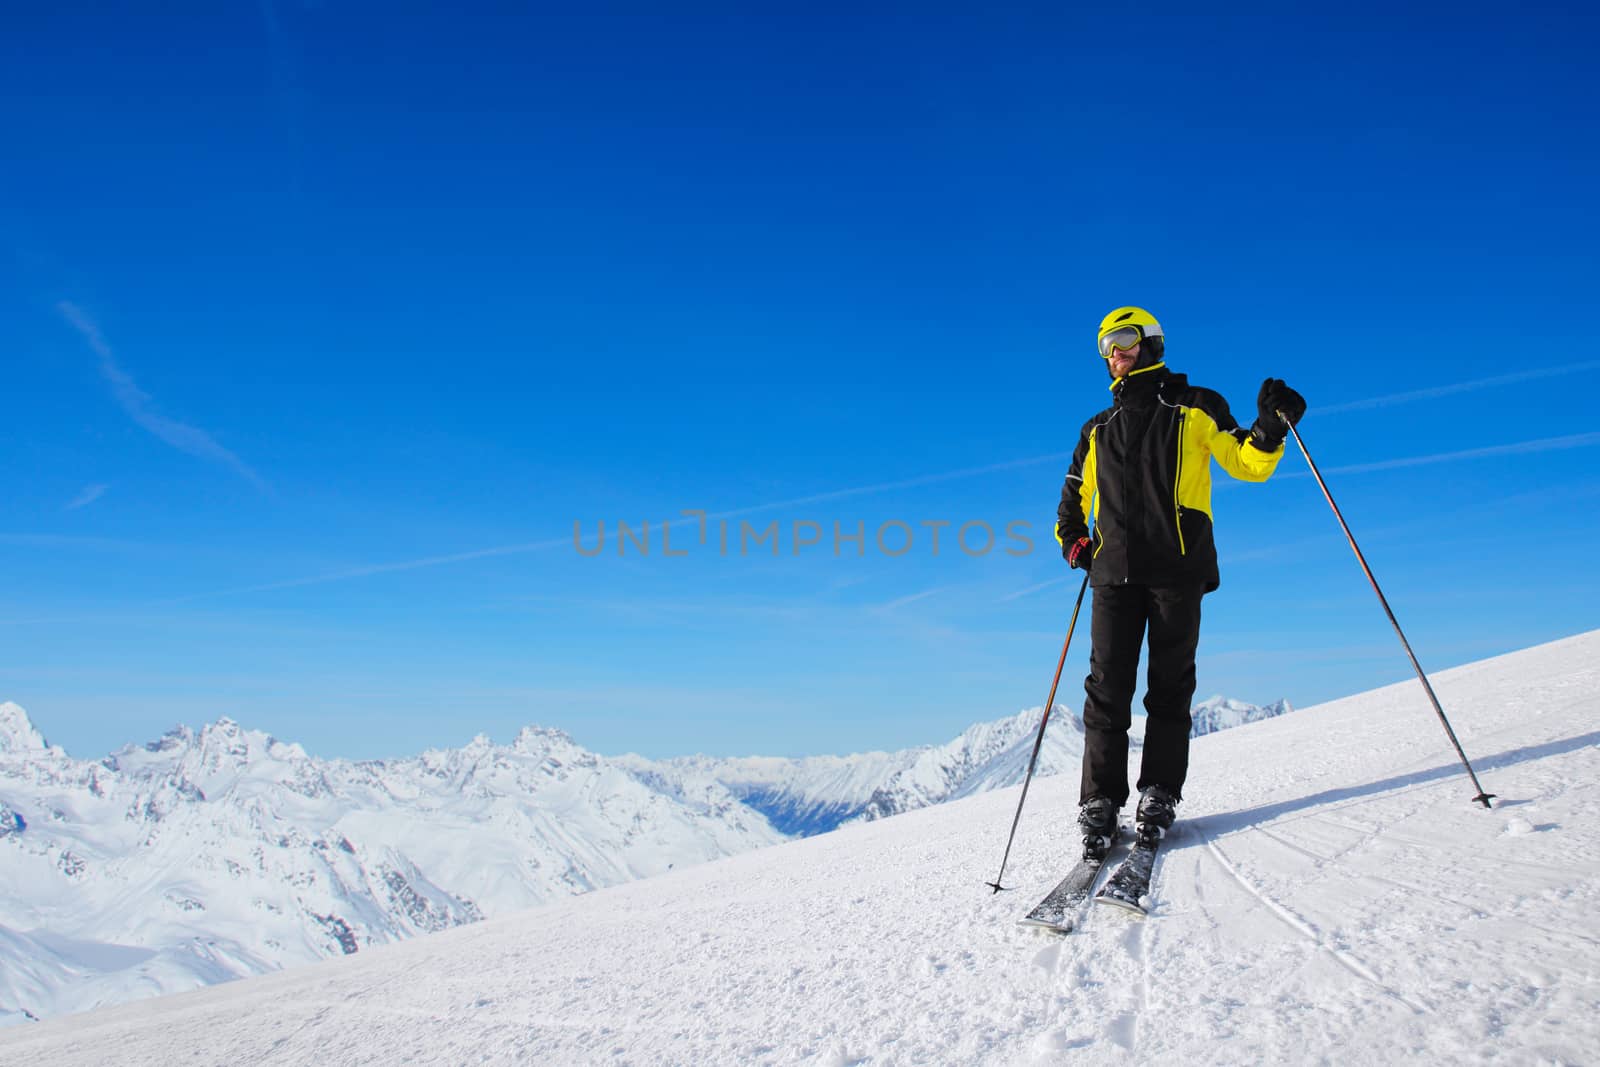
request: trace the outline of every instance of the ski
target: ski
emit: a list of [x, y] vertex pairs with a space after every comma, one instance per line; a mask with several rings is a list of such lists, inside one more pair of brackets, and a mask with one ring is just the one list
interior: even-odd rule
[[1098, 859], [1081, 858], [1057, 886], [1025, 916], [1018, 920], [1018, 924], [1063, 933], [1071, 932], [1077, 924], [1083, 907], [1088, 901], [1099, 874], [1106, 862], [1106, 855]]
[[1161, 831], [1146, 833], [1141, 826], [1132, 849], [1126, 859], [1113, 871], [1100, 891], [1094, 898], [1096, 903], [1119, 907], [1142, 916], [1148, 914], [1143, 902], [1149, 895], [1152, 872], [1162, 837]]

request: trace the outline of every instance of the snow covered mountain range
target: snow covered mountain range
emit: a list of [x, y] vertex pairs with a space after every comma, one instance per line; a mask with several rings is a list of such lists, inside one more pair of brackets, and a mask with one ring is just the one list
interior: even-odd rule
[[990, 892], [1018, 789], [999, 790], [714, 861], [395, 944], [192, 993], [0, 1030], [0, 1062], [42, 1067], [174, 1064], [570, 1064], [1045, 1065], [1076, 1064], [1589, 1064], [1600, 1046], [1600, 819], [1600, 631], [1434, 674], [1434, 686], [1495, 807], [1483, 809], [1415, 679], [1196, 741], [1191, 794], [1157, 863], [1149, 918], [1094, 908], [1068, 937], [1019, 927], [1015, 921], [1060, 878], [1076, 843], [1071, 825], [1046, 813], [1071, 809], [1078, 783], [1067, 774], [1036, 781], [1005, 879], [1017, 892]]
[[[1007, 718], [975, 724], [946, 744], [884, 753], [791, 760], [764, 757], [718, 760], [698, 756], [669, 761], [670, 765], [711, 776], [765, 816], [782, 832], [803, 836], [829, 830], [845, 822], [871, 820], [1021, 783], [1038, 730], [1040, 708], [1033, 708]], [[1078, 773], [1083, 749], [1083, 722], [1078, 714], [1058, 705], [1040, 751], [1036, 774]], [[1293, 711], [1287, 700], [1261, 706], [1217, 696], [1192, 706], [1194, 738]]]
[[[1038, 709], [972, 727], [945, 745], [841, 757], [648, 760], [634, 755], [609, 758], [587, 751], [561, 731], [527, 727], [506, 747], [480, 736], [464, 747], [383, 761], [325, 760], [224, 718], [197, 731], [182, 726], [144, 746], [128, 746], [100, 760], [79, 760], [48, 744], [19, 706], [0, 705], [0, 1022], [18, 1022], [257, 974], [509, 913], [687, 865], [1020, 782], [1038, 725]], [[1040, 775], [1077, 769], [1082, 749], [1082, 722], [1059, 706], [1040, 757]], [[1289, 711], [1286, 702], [1260, 708], [1215, 698], [1195, 707], [1197, 733]]]

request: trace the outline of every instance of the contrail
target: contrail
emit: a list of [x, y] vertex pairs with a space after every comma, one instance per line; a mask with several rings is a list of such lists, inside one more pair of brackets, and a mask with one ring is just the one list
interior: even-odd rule
[[86, 486], [72, 501], [65, 505], [63, 510], [72, 511], [84, 508], [100, 498], [109, 489], [109, 485], [102, 483], [97, 483]]
[[996, 602], [1009, 602], [1042, 590], [1071, 580], [1071, 576], [1054, 578], [999, 597]]
[[1480, 389], [1563, 375], [1600, 368], [1600, 360], [1581, 363], [1570, 363], [1547, 368], [1519, 372], [1493, 377], [1442, 385], [1408, 392], [1388, 394], [1371, 398], [1323, 406], [1315, 406], [1310, 410], [1317, 415], [1325, 415], [1378, 408], [1417, 400], [1430, 399]]
[[[354, 568], [312, 576], [189, 595], [157, 602], [171, 604], [215, 597], [286, 589], [493, 557], [534, 552], [570, 545], [572, 538], [564, 537], [532, 542], [492, 547], [464, 552]], [[933, 484], [1070, 458], [1070, 452], [1043, 455], [864, 486], [853, 487], [707, 514], [703, 520], [708, 523], [770, 511]], [[702, 520], [698, 513], [691, 516], [681, 515], [659, 522], [662, 527], [700, 524]]]
[[[1329, 468], [1326, 473], [1358, 473], [1446, 462], [1457, 460], [1502, 455], [1523, 454], [1581, 447], [1600, 443], [1600, 432], [1592, 432], [1437, 454], [1401, 458]], [[1284, 478], [1312, 477], [1310, 470], [1289, 472], [1278, 476]]]
[[56, 309], [83, 337], [99, 358], [99, 370], [110, 386], [119, 405], [133, 421], [169, 445], [188, 454], [228, 466], [264, 491], [270, 491], [263, 479], [239, 457], [216, 441], [206, 431], [166, 417], [155, 411], [149, 394], [143, 391], [119, 364], [95, 322], [72, 302], [60, 301]]
[[[660, 527], [692, 525], [742, 517], [763, 512], [894, 491], [989, 474], [1007, 470], [1070, 459], [1071, 452], [1058, 452], [985, 465], [824, 492], [707, 514], [701, 519], [698, 513], [660, 521]], [[289, 589], [481, 559], [555, 549], [572, 544], [571, 538], [563, 537], [353, 568], [306, 577], [187, 595], [158, 603], [171, 604], [224, 596]], [[1521, 454], [1600, 444], [1600, 433], [1586, 433], [1489, 447], [1330, 468], [1328, 473], [1357, 473], [1498, 455]], [[1481, 387], [1486, 383], [1544, 375], [1540, 373], [1443, 386], [1413, 394], [1401, 394], [1354, 403], [1360, 406], [1372, 406]], [[1035, 591], [1044, 586], [1035, 586], [1001, 598], [1008, 601]], [[1308, 471], [1281, 472], [1277, 478], [1311, 477]], [[1332, 410], [1352, 410], [1350, 404]]]
[[872, 610], [879, 612], [887, 612], [945, 591], [947, 587], [942, 586], [903, 596], [876, 606]]
[[160, 604], [174, 604], [232, 595], [280, 590], [339, 581], [380, 574], [410, 570], [493, 557], [538, 551], [570, 544], [570, 538], [562, 538], [528, 543], [507, 545], [383, 564], [375, 564], [312, 576], [188, 595], [154, 602]]

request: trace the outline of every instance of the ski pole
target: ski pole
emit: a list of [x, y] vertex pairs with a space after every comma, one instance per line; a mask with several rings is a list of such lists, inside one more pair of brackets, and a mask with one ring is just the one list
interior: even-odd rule
[[1279, 411], [1278, 416], [1283, 418], [1340, 525], [1365, 574], [1398, 636], [1447, 735], [1477, 792], [1472, 800], [1488, 808], [1495, 795], [1486, 793], [1477, 778], [1422, 667], [1414, 653], [1352, 533], [1295, 426]]
[[1069, 626], [1044, 709], [1016, 811], [999, 873], [995, 881], [986, 884], [997, 893], [1005, 888], [1001, 882], [1037, 761], [1064, 664], [1090, 577], [1086, 573], [1075, 603]]

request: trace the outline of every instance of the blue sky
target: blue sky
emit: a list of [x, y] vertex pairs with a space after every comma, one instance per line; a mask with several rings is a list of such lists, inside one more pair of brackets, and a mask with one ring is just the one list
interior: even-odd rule
[[[0, 341], [8, 401], [0, 450], [0, 698], [19, 701], [52, 740], [86, 756], [224, 714], [329, 755], [384, 756], [553, 724], [599, 751], [805, 754], [921, 744], [1043, 700], [1076, 590], [1049, 532], [1076, 430], [1108, 397], [1092, 331], [1110, 307], [1137, 302], [1161, 317], [1171, 366], [1224, 393], [1246, 423], [1262, 377], [1284, 376], [1311, 402], [1303, 431], [1427, 668], [1441, 668], [1600, 626], [1600, 421], [1594, 409], [1598, 151], [1593, 17], [1363, 14], [1287, 19], [1027, 12], [975, 15], [542, 14], [269, 2], [135, 13], [63, 5], [10, 16], [0, 51], [7, 120], [0, 180]], [[1301, 459], [1291, 455], [1267, 486], [1216, 483], [1223, 586], [1206, 604], [1199, 693], [1309, 704], [1408, 677], [1409, 666]], [[780, 529], [780, 555], [698, 545], [689, 521], [663, 556], [660, 525], [691, 508]], [[616, 522], [652, 523], [651, 554], [617, 554]], [[995, 549], [968, 555], [949, 540], [968, 522], [996, 530]], [[1057, 699], [1078, 703], [1088, 650], [1079, 636]], [[900, 521], [914, 537], [903, 555], [880, 552], [872, 533]], [[833, 551], [832, 525], [867, 529], [865, 552]], [[614, 536], [598, 557], [574, 550], [575, 522], [590, 545], [602, 520]], [[817, 522], [823, 543], [793, 551], [795, 522]]]

